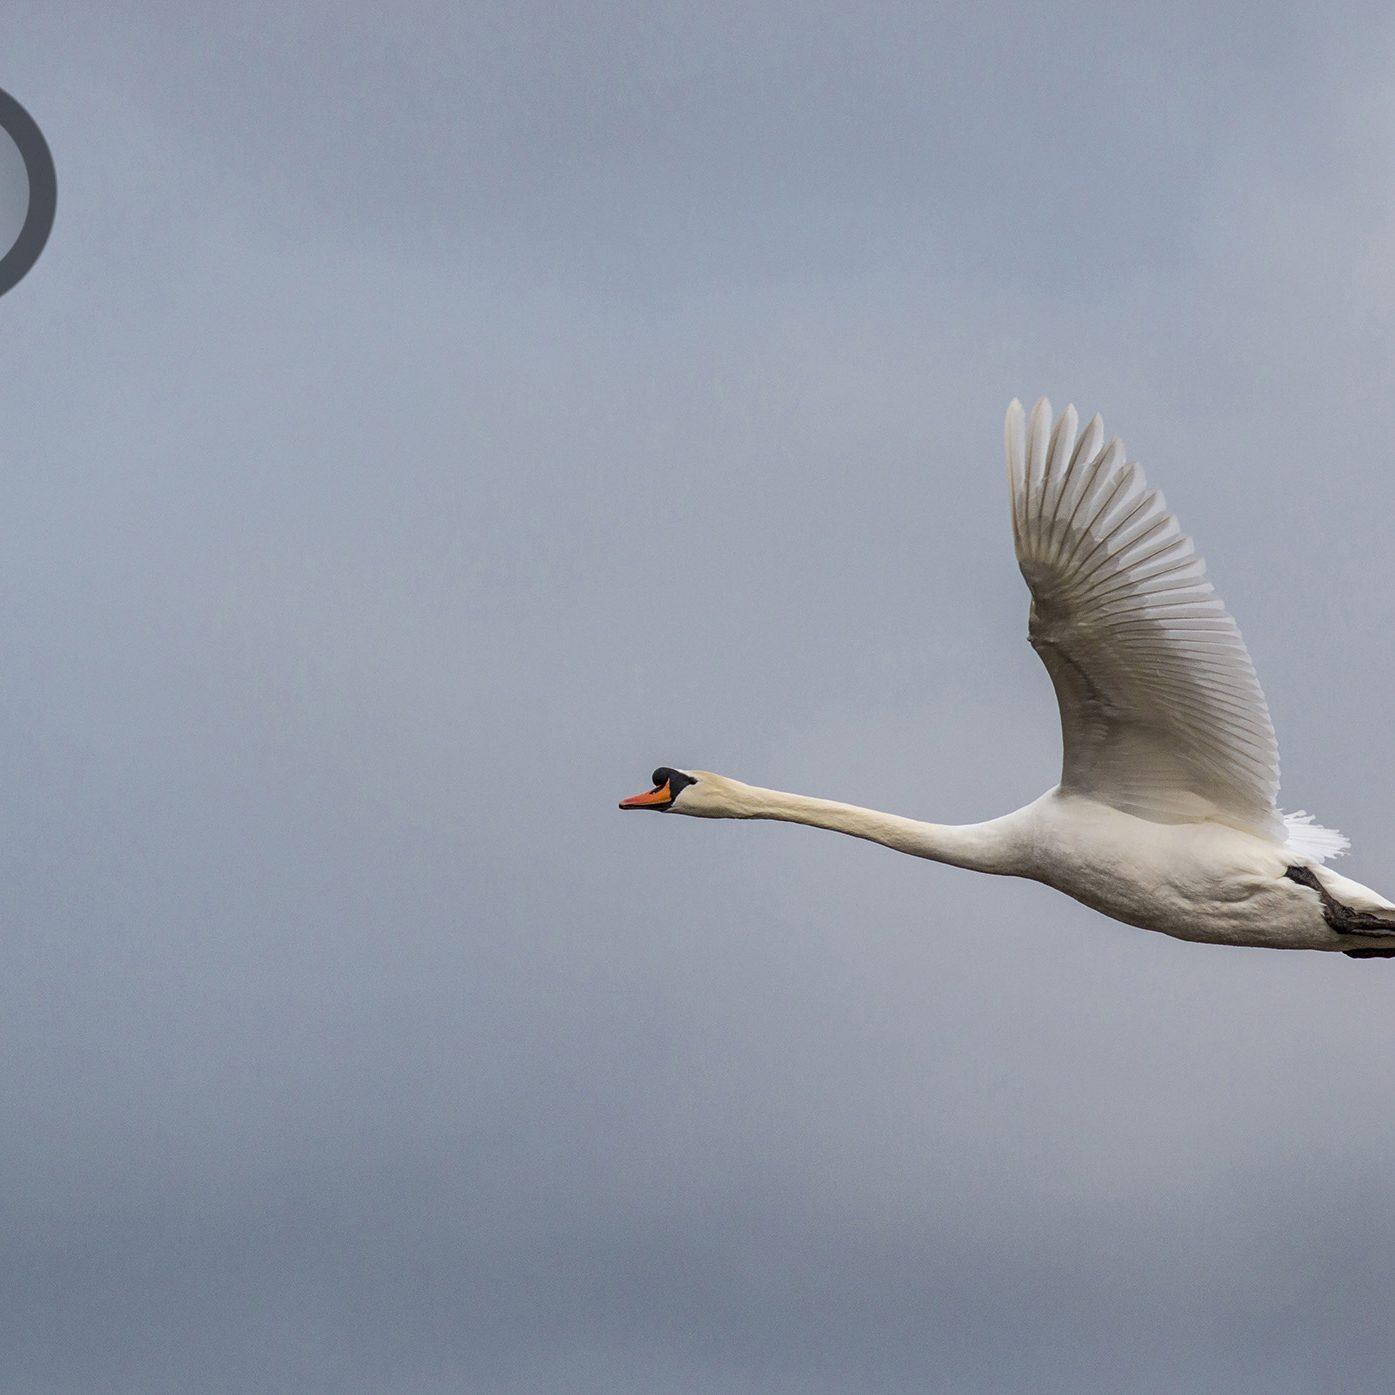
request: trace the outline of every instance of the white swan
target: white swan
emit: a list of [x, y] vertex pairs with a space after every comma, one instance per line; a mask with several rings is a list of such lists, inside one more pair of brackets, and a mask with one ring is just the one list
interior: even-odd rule
[[1028, 419], [1015, 399], [1006, 413], [1006, 449], [1016, 556], [1031, 593], [1029, 637], [1052, 678], [1060, 709], [1064, 754], [1061, 784], [1022, 809], [982, 824], [947, 826], [747, 785], [706, 771], [655, 770], [652, 791], [621, 801], [621, 809], [645, 808], [704, 817], [776, 819], [832, 829], [956, 867], [1038, 880], [1120, 921], [1188, 940], [1248, 946], [1343, 951], [1354, 957], [1395, 957], [1395, 904], [1321, 865], [1348, 845], [1343, 835], [1277, 810], [1278, 756], [1267, 706], [1236, 624], [1216, 596], [1191, 542], [1117, 439], [1106, 443], [1098, 415], [1081, 432], [1072, 406], [1053, 425], [1050, 404], [1043, 398]]

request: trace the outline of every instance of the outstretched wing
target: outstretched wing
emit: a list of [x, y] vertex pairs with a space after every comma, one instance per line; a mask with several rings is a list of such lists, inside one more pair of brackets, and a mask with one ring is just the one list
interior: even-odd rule
[[1027, 420], [1016, 399], [1006, 413], [1006, 448], [1017, 559], [1032, 594], [1028, 637], [1049, 671], [1059, 702], [1064, 750], [1061, 786], [1141, 817], [1169, 823], [1211, 817], [1283, 841], [1286, 829], [1275, 807], [1279, 778], [1277, 746], [1265, 699], [1237, 626], [1206, 579], [1205, 565], [1137, 464], [1126, 461], [1120, 441], [1105, 442], [1098, 415], [1077, 436], [1078, 416], [1070, 406], [1053, 426], [1050, 404], [1043, 398]]

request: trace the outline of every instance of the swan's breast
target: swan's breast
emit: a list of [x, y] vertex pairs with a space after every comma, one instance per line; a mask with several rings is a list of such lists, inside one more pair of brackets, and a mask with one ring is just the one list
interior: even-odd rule
[[1299, 889], [1283, 875], [1290, 860], [1280, 845], [1211, 821], [1163, 824], [1141, 819], [1080, 796], [1055, 791], [1030, 808], [1037, 815], [1033, 876], [1114, 919], [1188, 940], [1236, 944], [1332, 948], [1332, 933], [1315, 907], [1318, 898], [1293, 894]]

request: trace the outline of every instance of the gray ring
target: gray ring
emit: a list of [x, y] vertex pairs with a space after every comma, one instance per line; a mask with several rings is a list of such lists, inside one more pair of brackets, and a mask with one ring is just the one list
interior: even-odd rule
[[0, 126], [13, 140], [23, 159], [28, 183], [28, 204], [23, 225], [14, 243], [0, 260], [0, 296], [9, 291], [27, 274], [42, 253], [54, 221], [57, 195], [56, 173], [50, 150], [40, 129], [24, 107], [12, 96], [0, 88]]

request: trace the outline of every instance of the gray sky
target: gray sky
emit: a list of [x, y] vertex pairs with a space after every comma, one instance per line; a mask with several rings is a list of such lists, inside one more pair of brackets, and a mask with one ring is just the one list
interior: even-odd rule
[[1038, 795], [1059, 768], [1051, 687], [1025, 642], [1026, 595], [1011, 558], [1000, 434], [1011, 395], [1103, 410], [1197, 538], [1250, 644], [1280, 730], [1286, 799], [1352, 835], [1347, 873], [1391, 891], [1395, 589], [1387, 562], [1395, 404], [1395, 21], [1377, 4], [1288, 13], [1265, 6], [503, 4], [20, 7], [0, 78], [42, 124], [59, 167], [59, 218], [39, 266], [1, 302], [0, 639], [0, 812], [0, 1390], [74, 1395], [273, 1391], [312, 1395], [1035, 1393], [1386, 1392], [1395, 1346], [1385, 1309], [1395, 1263], [1395, 963], [1186, 945], [1116, 925], [1037, 886], [979, 878], [804, 829], [621, 816], [613, 806], [662, 762], [949, 821], [993, 816]]
[[0, 256], [8, 251], [20, 233], [28, 207], [28, 184], [22, 155], [7, 132], [0, 131]]

